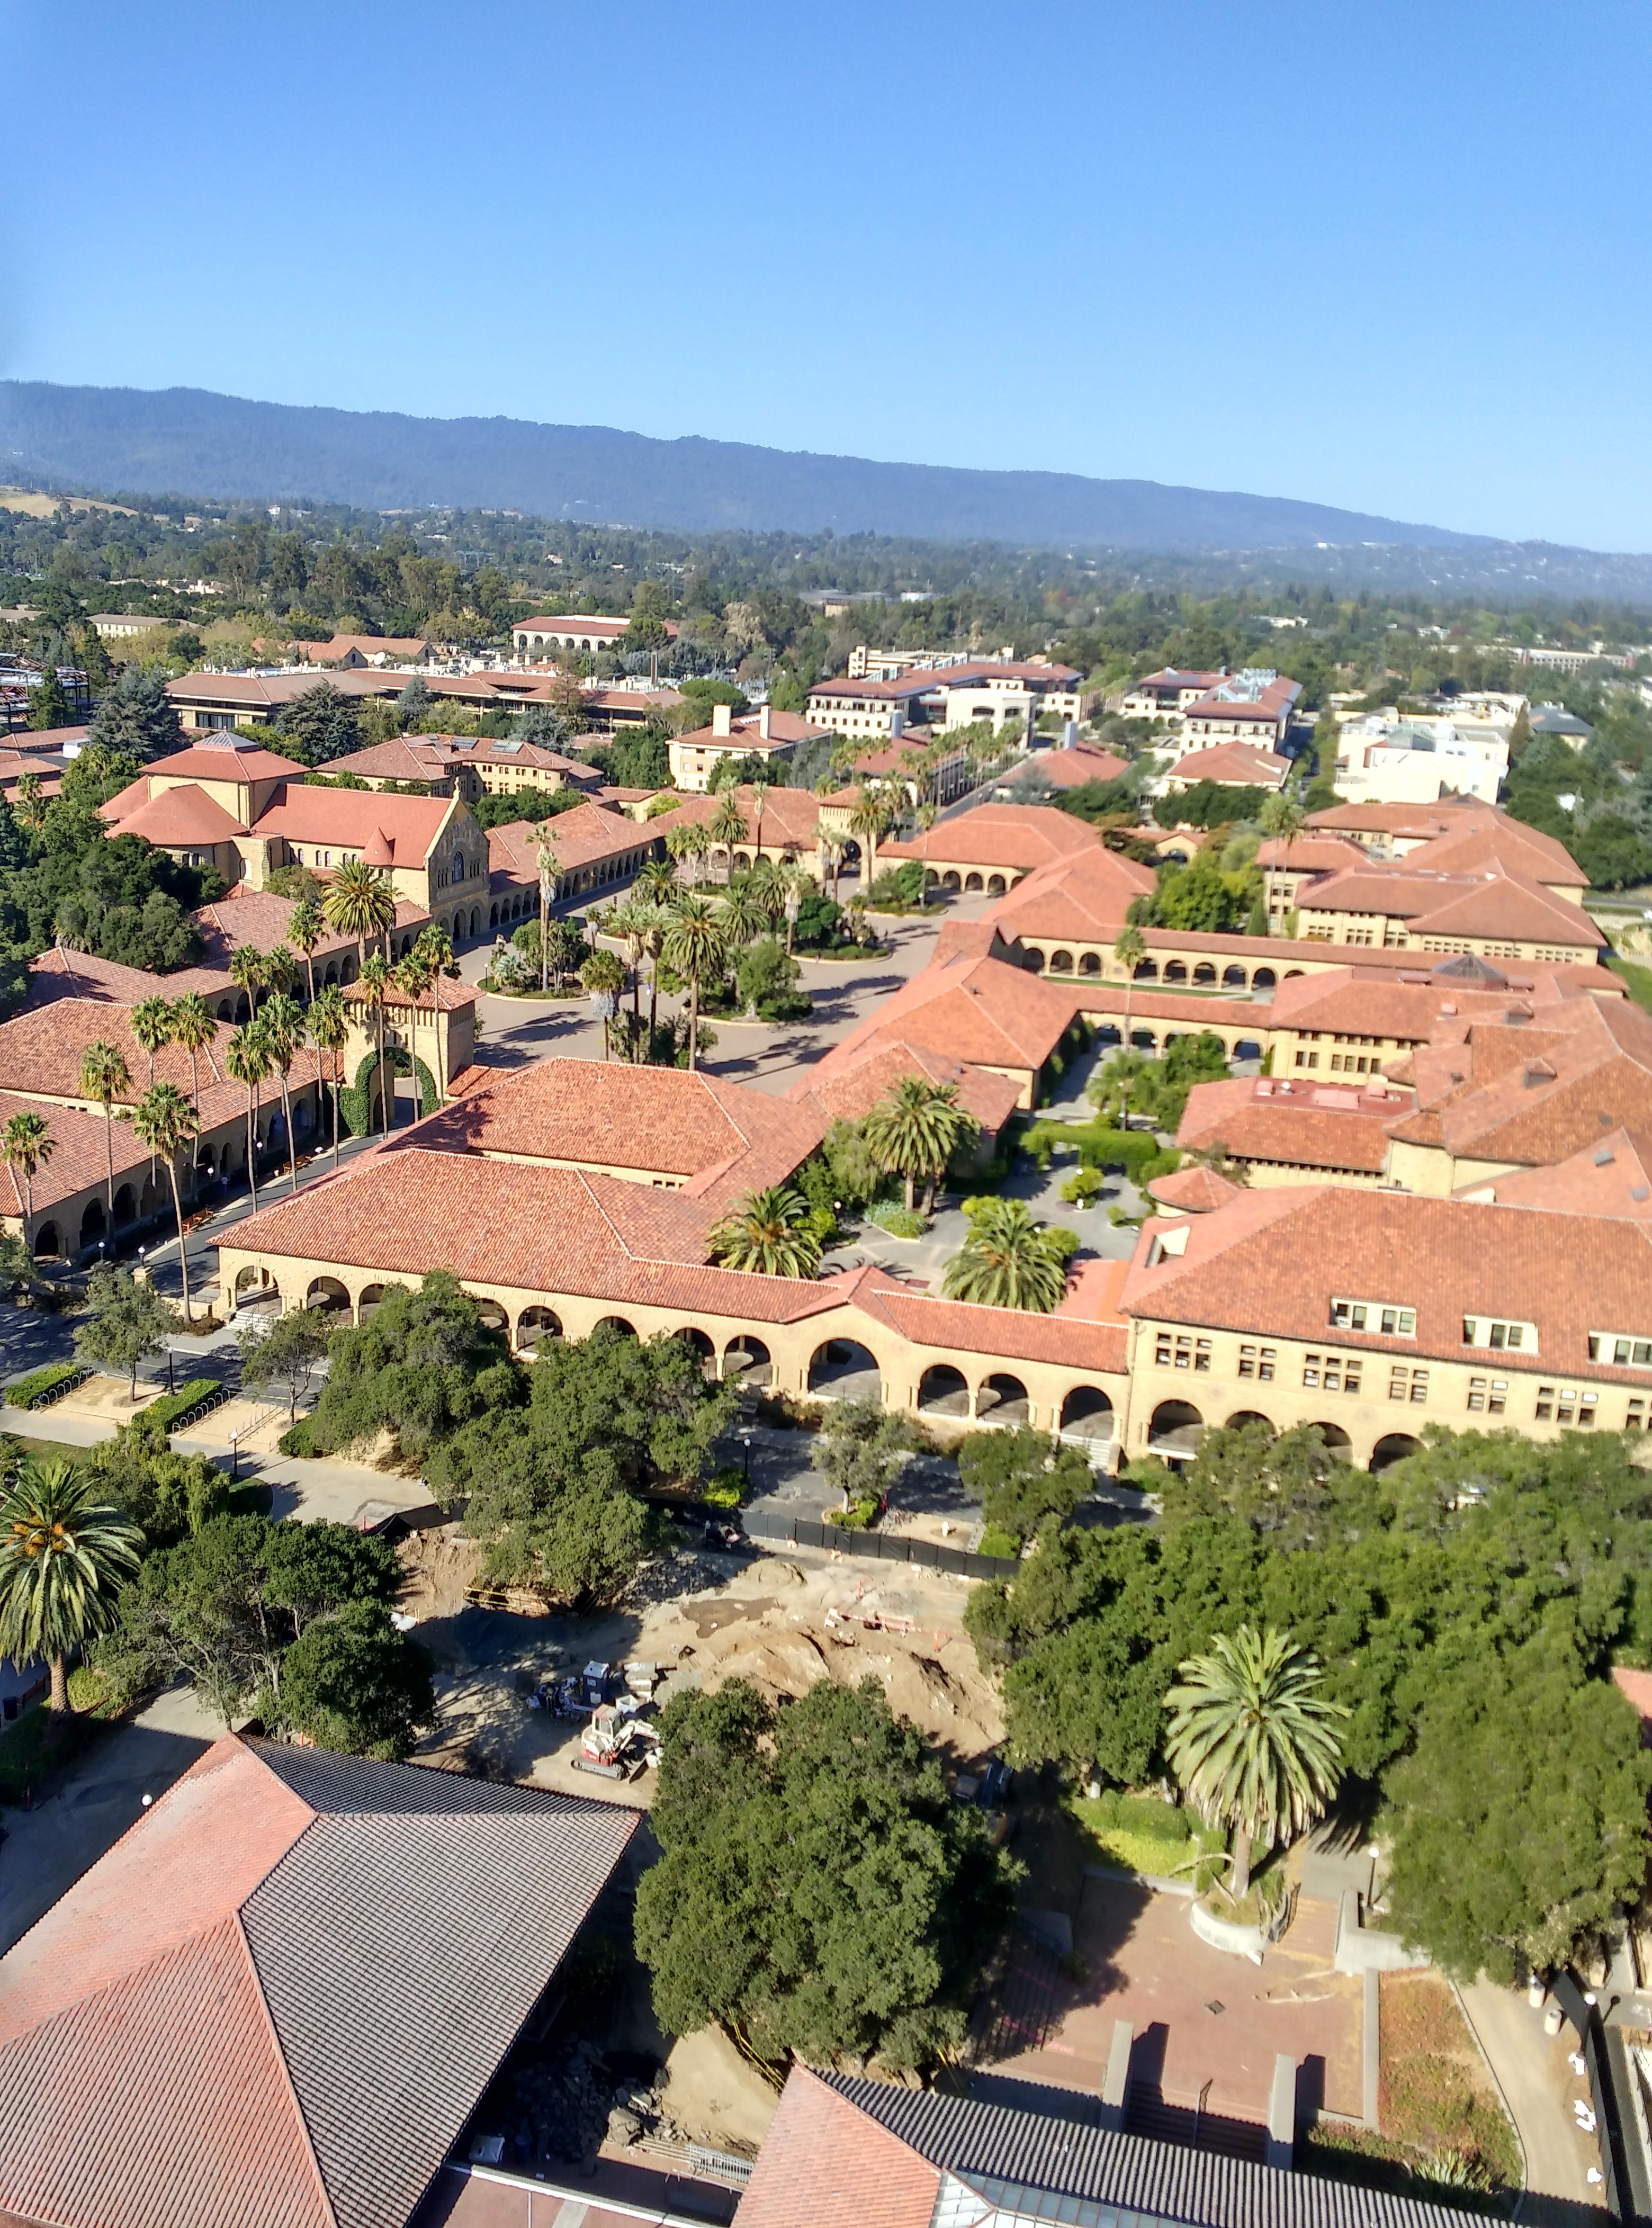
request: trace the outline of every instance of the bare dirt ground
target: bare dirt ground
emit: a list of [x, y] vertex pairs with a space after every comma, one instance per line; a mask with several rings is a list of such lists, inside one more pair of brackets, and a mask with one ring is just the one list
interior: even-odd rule
[[464, 1591], [476, 1578], [477, 1552], [455, 1525], [412, 1535], [399, 1550], [409, 1576], [401, 1600], [435, 1661], [440, 1720], [420, 1752], [467, 1763], [505, 1777], [647, 1807], [651, 1788], [648, 1774], [627, 1786], [576, 1771], [580, 1726], [529, 1706], [538, 1681], [593, 1660], [652, 1661], [663, 1672], [656, 1700], [744, 1676], [770, 1699], [800, 1695], [824, 1677], [848, 1685], [876, 1679], [894, 1712], [915, 1723], [952, 1764], [967, 1764], [996, 1746], [1004, 1733], [1000, 1700], [963, 1631], [965, 1585], [909, 1565], [877, 1572], [804, 1549], [785, 1559], [678, 1553], [649, 1567], [631, 1604], [593, 1617], [528, 1616], [467, 1604]]

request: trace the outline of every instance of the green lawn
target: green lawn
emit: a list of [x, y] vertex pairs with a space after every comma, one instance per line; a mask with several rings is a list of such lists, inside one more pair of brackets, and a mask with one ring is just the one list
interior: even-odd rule
[[48, 1438], [6, 1432], [2, 1435], [9, 1444], [7, 1452], [16, 1449], [18, 1458], [29, 1454], [42, 1461], [60, 1458], [74, 1461], [81, 1461], [88, 1451], [87, 1448]]
[[1652, 1011], [1652, 969], [1612, 953], [1608, 956], [1606, 965], [1625, 983], [1630, 996], [1646, 1010]]

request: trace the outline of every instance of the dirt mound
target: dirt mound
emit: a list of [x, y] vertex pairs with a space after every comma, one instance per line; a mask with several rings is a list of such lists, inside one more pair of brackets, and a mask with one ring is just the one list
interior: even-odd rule
[[481, 1568], [481, 1549], [456, 1522], [435, 1529], [411, 1533], [398, 1545], [396, 1553], [406, 1575], [399, 1602], [401, 1609], [421, 1623], [457, 1615], [466, 1608], [466, 1589], [476, 1583]]

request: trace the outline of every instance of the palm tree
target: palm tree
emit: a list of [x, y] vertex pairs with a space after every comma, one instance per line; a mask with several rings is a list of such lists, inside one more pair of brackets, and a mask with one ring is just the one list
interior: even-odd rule
[[903, 1176], [907, 1210], [914, 1207], [916, 1182], [921, 1176], [927, 1183], [926, 1213], [932, 1212], [935, 1192], [949, 1162], [963, 1137], [976, 1125], [958, 1103], [957, 1085], [938, 1085], [919, 1073], [899, 1078], [888, 1096], [868, 1111], [863, 1124], [864, 1141], [879, 1166]]
[[624, 986], [624, 967], [615, 954], [599, 948], [579, 970], [579, 979], [594, 1001], [600, 999], [603, 1002], [605, 1060], [611, 1058], [612, 1015], [608, 1008], [611, 1000], [616, 1010]]
[[271, 990], [281, 993], [290, 993], [297, 979], [298, 969], [292, 951], [285, 943], [280, 943], [272, 949], [265, 961], [265, 986]]
[[45, 1656], [50, 1671], [49, 1710], [60, 1725], [68, 1711], [67, 1660], [72, 1650], [110, 1627], [115, 1618], [117, 1588], [137, 1569], [144, 1541], [143, 1533], [117, 1509], [97, 1498], [100, 1476], [87, 1464], [29, 1457], [0, 1506], [0, 1649], [19, 1665], [36, 1655]]
[[794, 859], [789, 859], [780, 870], [779, 881], [782, 912], [786, 926], [785, 949], [789, 957], [792, 954], [797, 923], [804, 900], [815, 887], [812, 880]]
[[355, 997], [372, 1015], [377, 1059], [377, 1071], [381, 1121], [387, 1135], [391, 1131], [391, 1102], [387, 1093], [385, 1060], [385, 1002], [393, 987], [392, 970], [381, 953], [375, 951], [363, 963], [355, 989]]
[[891, 823], [887, 800], [877, 791], [863, 786], [848, 816], [849, 832], [862, 842], [866, 849], [866, 869], [861, 884], [862, 893], [869, 889], [875, 874], [878, 841], [887, 833]]
[[132, 1117], [135, 1134], [165, 1162], [174, 1200], [178, 1239], [182, 1301], [186, 1325], [192, 1318], [188, 1275], [187, 1243], [177, 1175], [176, 1155], [187, 1146], [192, 1146], [201, 1131], [201, 1118], [193, 1105], [174, 1085], [163, 1080], [153, 1085], [138, 1102]]
[[547, 990], [548, 940], [551, 911], [555, 897], [559, 862], [547, 823], [542, 820], [534, 825], [540, 899], [541, 996]]
[[753, 850], [754, 862], [760, 863], [762, 860], [762, 818], [769, 785], [766, 781], [759, 779], [752, 784], [751, 788], [754, 828], [753, 832]]
[[[1122, 1048], [1128, 1052], [1130, 1048], [1133, 989], [1137, 969], [1146, 955], [1146, 944], [1139, 929], [1132, 923], [1123, 928], [1113, 946], [1113, 956], [1124, 970], [1126, 992]], [[1128, 1106], [1126, 1102], [1121, 1126], [1128, 1129]]]
[[182, 995], [174, 1003], [172, 1015], [172, 1034], [174, 1041], [189, 1053], [191, 1063], [193, 1102], [199, 1110], [198, 1054], [216, 1041], [217, 1023], [207, 1000], [199, 991]]
[[232, 981], [248, 997], [248, 1020], [256, 1020], [258, 994], [265, 981], [265, 955], [250, 944], [238, 947], [232, 954], [228, 970]]
[[112, 1232], [114, 1208], [112, 1157], [112, 1105], [131, 1086], [130, 1067], [120, 1048], [101, 1038], [90, 1043], [83, 1052], [80, 1077], [80, 1088], [82, 1097], [97, 1099], [102, 1104], [106, 1118], [107, 1203], [110, 1227]]
[[277, 991], [267, 999], [259, 1023], [279, 1081], [290, 1158], [290, 1191], [296, 1192], [296, 1139], [291, 1121], [290, 1097], [290, 1070], [298, 1050], [305, 1041], [307, 1034], [304, 1011], [285, 991]]
[[714, 1262], [730, 1269], [797, 1278], [812, 1278], [818, 1270], [822, 1248], [807, 1200], [793, 1187], [782, 1185], [749, 1194], [708, 1232], [708, 1241]]
[[677, 876], [675, 865], [669, 858], [653, 857], [645, 861], [635, 878], [633, 891], [656, 907], [669, 902], [677, 887]]
[[733, 889], [716, 905], [715, 916], [730, 946], [748, 945], [772, 926], [767, 912], [749, 888]]
[[357, 941], [358, 975], [365, 965], [368, 938], [386, 936], [395, 922], [396, 904], [393, 887], [386, 877], [360, 859], [351, 859], [336, 869], [323, 895], [323, 910], [330, 925]]
[[431, 922], [421, 931], [413, 948], [424, 954], [434, 972], [447, 972], [454, 968], [455, 956], [452, 943], [446, 930]]
[[720, 976], [727, 959], [727, 945], [722, 928], [710, 903], [703, 897], [689, 894], [677, 900], [663, 940], [663, 956], [669, 966], [688, 981], [690, 996], [688, 1050], [689, 1072], [697, 1069], [699, 1002], [701, 982], [707, 976]]
[[641, 963], [648, 949], [653, 911], [634, 890], [624, 903], [611, 909], [606, 919], [604, 932], [624, 942], [631, 982], [633, 1016], [640, 1019], [640, 982]]
[[970, 1234], [945, 1271], [943, 1286], [947, 1296], [979, 1304], [1044, 1313], [1053, 1311], [1066, 1294], [1065, 1264], [1052, 1245], [1045, 1228], [1021, 1201], [989, 1197], [974, 1213]]
[[[416, 1092], [418, 1088], [418, 1057], [417, 1030], [420, 1000], [433, 989], [439, 970], [436, 957], [421, 936], [392, 974], [394, 989], [409, 1001], [408, 1047]], [[435, 1072], [439, 1072], [439, 1010], [434, 1016], [437, 1040]]]
[[326, 935], [326, 922], [320, 906], [312, 900], [305, 899], [296, 904], [288, 921], [288, 938], [291, 945], [304, 958], [306, 971], [308, 1002], [313, 1004], [317, 995], [313, 969], [313, 955]]
[[1323, 1675], [1316, 1659], [1283, 1631], [1245, 1626], [1213, 1639], [1210, 1653], [1184, 1661], [1163, 1702], [1171, 1717], [1165, 1756], [1206, 1822], [1227, 1826], [1233, 1831], [1231, 1892], [1237, 1901], [1248, 1891], [1252, 1843], [1260, 1839], [1265, 1853], [1280, 1835], [1299, 1834], [1322, 1815], [1340, 1781], [1340, 1739], [1331, 1721], [1349, 1713], [1313, 1692]]
[[226, 1047], [225, 1064], [228, 1075], [246, 1086], [247, 1096], [247, 1169], [253, 1210], [257, 1213], [256, 1169], [258, 1087], [272, 1070], [268, 1045], [259, 1025], [251, 1021], [234, 1029]]
[[727, 858], [726, 880], [732, 881], [734, 865], [734, 847], [746, 839], [748, 832], [746, 820], [740, 810], [737, 794], [731, 790], [726, 792], [709, 824], [708, 835], [711, 843], [725, 848]]
[[149, 996], [137, 1002], [130, 1010], [129, 1025], [134, 1039], [148, 1057], [148, 1085], [154, 1085], [156, 1054], [172, 1040], [173, 1009], [170, 1002], [161, 996]]
[[54, 1149], [54, 1141], [44, 1117], [31, 1112], [21, 1112], [10, 1117], [0, 1135], [0, 1159], [22, 1181], [25, 1204], [24, 1242], [32, 1259], [34, 1251], [32, 1181], [39, 1169], [48, 1164]]
[[324, 988], [310, 1010], [307, 1025], [313, 1042], [330, 1055], [332, 1082], [332, 1148], [335, 1170], [339, 1165], [339, 1096], [341, 1086], [339, 1056], [349, 1036], [349, 1012], [341, 989], [336, 984]]

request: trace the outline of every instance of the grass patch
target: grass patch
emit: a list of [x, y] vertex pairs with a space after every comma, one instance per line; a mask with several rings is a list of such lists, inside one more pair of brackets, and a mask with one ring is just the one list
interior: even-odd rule
[[906, 1239], [915, 1239], [925, 1234], [928, 1225], [922, 1214], [899, 1203], [883, 1203], [868, 1210], [866, 1220], [892, 1237]]
[[5, 1443], [3, 1450], [8, 1465], [29, 1456], [42, 1461], [62, 1459], [73, 1462], [83, 1461], [90, 1450], [87, 1447], [32, 1435], [27, 1436], [8, 1432], [0, 1435]]
[[1623, 958], [1612, 951], [1606, 958], [1606, 966], [1625, 983], [1631, 998], [1644, 1009], [1652, 1012], [1652, 968]]
[[699, 1497], [702, 1503], [713, 1508], [733, 1510], [740, 1506], [743, 1496], [745, 1476], [743, 1467], [731, 1464], [718, 1468], [701, 1489]]
[[1328, 2179], [1424, 2202], [1453, 2206], [1481, 2215], [1508, 2216], [1516, 2191], [1507, 2187], [1486, 2188], [1475, 2185], [1473, 2163], [1462, 2154], [1445, 2154], [1426, 2162], [1399, 2142], [1370, 2130], [1322, 2121], [1299, 2132], [1295, 2156], [1299, 2169]]
[[1096, 1798], [1071, 1794], [1064, 1798], [1064, 1807], [1073, 1819], [1092, 1860], [1144, 1875], [1183, 1878], [1194, 1884], [1195, 1857], [1221, 1853], [1226, 1839], [1219, 1831], [1204, 1828], [1190, 1812], [1151, 1797], [1132, 1796], [1111, 1790]]

